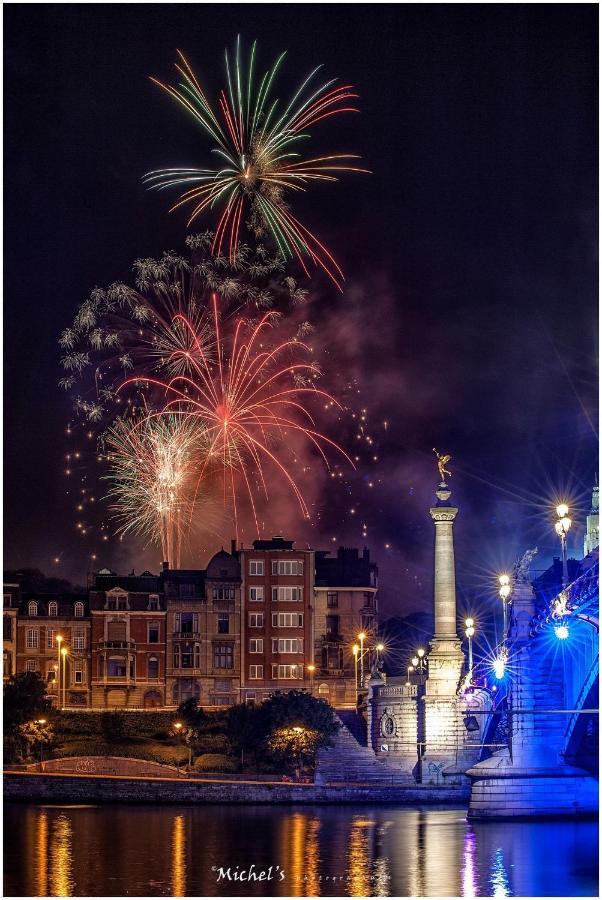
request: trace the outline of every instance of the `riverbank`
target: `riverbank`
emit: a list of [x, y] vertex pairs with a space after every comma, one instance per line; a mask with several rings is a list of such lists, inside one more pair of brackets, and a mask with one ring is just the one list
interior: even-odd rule
[[23, 802], [173, 804], [271, 804], [294, 805], [329, 804], [369, 804], [392, 803], [411, 806], [434, 805], [468, 805], [469, 789], [462, 787], [436, 787], [428, 785], [373, 786], [356, 784], [344, 785], [324, 785], [250, 781], [180, 778], [92, 775], [4, 771], [4, 800]]

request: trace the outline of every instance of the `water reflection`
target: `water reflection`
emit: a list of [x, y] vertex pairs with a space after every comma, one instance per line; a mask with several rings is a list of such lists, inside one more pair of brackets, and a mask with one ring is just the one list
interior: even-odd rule
[[[597, 827], [595, 823], [501, 823], [467, 824], [463, 810], [445, 809], [318, 807], [295, 809], [268, 807], [44, 807], [7, 805], [5, 812], [5, 893], [14, 896], [427, 896], [499, 897], [516, 896], [597, 896]], [[254, 877], [237, 880], [231, 873], [247, 873], [254, 866]], [[220, 867], [231, 876], [218, 877]]]

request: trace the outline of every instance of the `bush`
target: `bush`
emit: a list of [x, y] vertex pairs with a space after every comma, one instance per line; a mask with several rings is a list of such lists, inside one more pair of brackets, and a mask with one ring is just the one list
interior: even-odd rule
[[231, 749], [229, 740], [224, 734], [205, 734], [201, 733], [193, 743], [194, 750], [197, 755], [208, 754], [223, 754], [227, 755]]
[[101, 715], [101, 729], [104, 739], [110, 742], [117, 742], [123, 739], [125, 735], [125, 723], [123, 714], [118, 711], [104, 711]]
[[51, 754], [57, 758], [64, 758], [78, 756], [114, 756], [146, 760], [173, 766], [182, 765], [188, 762], [188, 751], [186, 747], [163, 745], [148, 741], [124, 743], [108, 742], [99, 737], [66, 741]]
[[201, 754], [195, 761], [194, 766], [195, 770], [201, 772], [222, 772], [233, 773], [237, 771], [237, 766], [234, 760], [224, 754], [212, 753]]

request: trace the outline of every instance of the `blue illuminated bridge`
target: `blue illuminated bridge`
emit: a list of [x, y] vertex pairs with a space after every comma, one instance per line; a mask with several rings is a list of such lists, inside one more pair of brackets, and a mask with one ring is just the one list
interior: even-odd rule
[[[497, 649], [494, 664], [498, 672], [500, 686], [483, 739], [483, 755], [491, 754], [469, 770], [472, 786], [469, 816], [473, 818], [516, 817], [538, 815], [594, 814], [597, 810], [598, 778], [599, 584], [598, 554], [596, 550], [582, 562], [582, 575], [549, 601], [538, 607], [530, 584], [519, 584], [513, 593], [511, 619], [506, 641]], [[486, 747], [499, 747], [492, 754]]]

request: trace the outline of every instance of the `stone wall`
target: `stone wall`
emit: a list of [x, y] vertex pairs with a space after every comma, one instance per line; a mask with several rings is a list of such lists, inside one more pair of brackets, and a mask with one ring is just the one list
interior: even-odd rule
[[99, 757], [70, 757], [59, 759], [51, 759], [44, 762], [44, 772], [53, 773], [64, 773], [102, 775], [178, 777], [178, 770], [174, 767], [160, 764], [152, 761], [121, 757], [97, 756]]
[[425, 804], [439, 805], [444, 804], [466, 807], [469, 793], [464, 789], [434, 788], [423, 786], [357, 786], [353, 787], [308, 785], [273, 782], [204, 781], [196, 779], [172, 779], [48, 774], [4, 772], [4, 800], [31, 802], [120, 803], [163, 804], [197, 803], [206, 804], [289, 804], [340, 803], [359, 804], [394, 803], [415, 806]]

